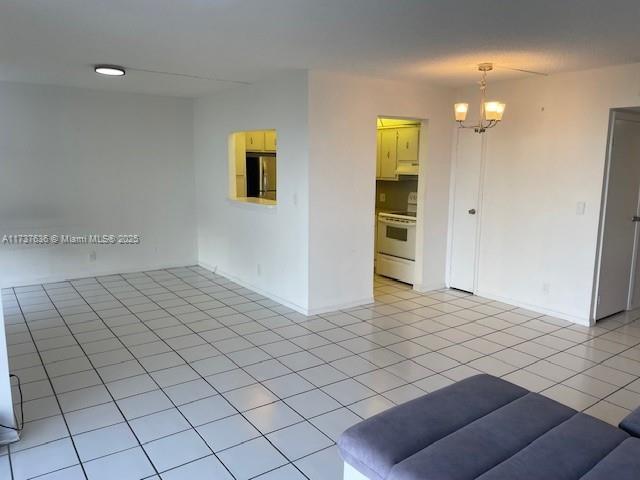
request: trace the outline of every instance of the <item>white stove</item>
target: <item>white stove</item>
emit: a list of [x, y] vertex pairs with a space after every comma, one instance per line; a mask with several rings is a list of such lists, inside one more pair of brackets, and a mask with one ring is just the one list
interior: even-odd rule
[[414, 284], [414, 270], [416, 239], [416, 224], [417, 196], [413, 191], [408, 198], [407, 212], [382, 212], [378, 214], [377, 236], [376, 269], [377, 274], [396, 279], [406, 283]]

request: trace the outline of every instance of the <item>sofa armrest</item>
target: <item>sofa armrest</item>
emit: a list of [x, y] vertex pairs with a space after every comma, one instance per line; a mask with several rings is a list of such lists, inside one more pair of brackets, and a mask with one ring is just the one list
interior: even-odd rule
[[640, 408], [633, 411], [620, 422], [619, 427], [620, 428], [628, 433], [633, 436], [640, 438]]

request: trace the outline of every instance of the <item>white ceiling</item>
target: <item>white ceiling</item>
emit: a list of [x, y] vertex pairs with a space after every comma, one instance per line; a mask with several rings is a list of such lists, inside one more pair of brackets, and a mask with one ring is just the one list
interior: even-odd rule
[[[231, 83], [134, 71], [123, 78], [96, 77], [90, 66], [95, 63], [113, 63], [135, 68], [251, 82], [289, 70], [315, 68], [348, 71], [386, 77], [423, 79], [440, 84], [461, 85], [476, 81], [475, 63], [489, 61], [512, 67], [552, 73], [640, 61], [640, 1], [633, 0], [0, 0], [0, 80], [66, 85], [111, 90], [185, 96], [196, 96], [235, 85]], [[499, 68], [490, 78], [513, 78], [524, 74]]]

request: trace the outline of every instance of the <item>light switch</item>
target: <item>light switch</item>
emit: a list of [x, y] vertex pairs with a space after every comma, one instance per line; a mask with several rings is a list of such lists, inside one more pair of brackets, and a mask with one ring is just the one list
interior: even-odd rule
[[384, 193], [380, 193], [379, 197], [380, 201], [381, 202], [385, 202], [386, 200], [386, 194]]
[[576, 207], [576, 215], [584, 215], [585, 213], [586, 207], [586, 203], [582, 201], [581, 202], [577, 202]]

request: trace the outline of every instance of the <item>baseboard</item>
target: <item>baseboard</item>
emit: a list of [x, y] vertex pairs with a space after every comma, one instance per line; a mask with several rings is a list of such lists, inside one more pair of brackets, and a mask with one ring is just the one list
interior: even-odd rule
[[160, 264], [140, 266], [132, 268], [122, 269], [103, 269], [95, 271], [79, 272], [72, 274], [57, 275], [42, 277], [35, 277], [29, 280], [10, 284], [1, 284], [0, 288], [9, 288], [61, 282], [69, 281], [84, 278], [133, 273], [144, 271], [149, 271], [183, 267], [197, 264], [194, 260], [187, 262], [183, 262], [175, 264]]
[[374, 301], [373, 297], [369, 297], [354, 301], [313, 308], [302, 306], [281, 297], [271, 292], [256, 286], [238, 277], [205, 262], [199, 261], [198, 265], [212, 272], [222, 276], [245, 288], [249, 289], [259, 294], [293, 310], [306, 316], [317, 315], [373, 303]]
[[512, 298], [499, 295], [488, 291], [478, 290], [475, 295], [516, 306], [517, 307], [533, 311], [546, 315], [551, 316], [574, 323], [586, 326], [592, 325], [588, 317], [581, 317], [550, 309], [541, 306], [520, 301]]
[[412, 289], [420, 293], [424, 293], [439, 290], [446, 288], [446, 285], [442, 283], [436, 283], [432, 284], [414, 284]]
[[304, 315], [310, 315], [307, 308], [283, 298], [273, 293], [258, 287], [236, 276], [207, 263], [199, 260], [198, 265], [201, 267], [226, 278], [241, 286], [272, 300], [295, 311]]
[[374, 303], [374, 298], [371, 296], [362, 299], [344, 303], [336, 304], [331, 305], [323, 307], [319, 307], [310, 309], [308, 315], [318, 315], [326, 313], [334, 312], [340, 310], [348, 309], [360, 306], [368, 305]]

